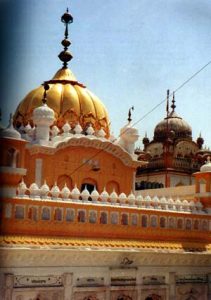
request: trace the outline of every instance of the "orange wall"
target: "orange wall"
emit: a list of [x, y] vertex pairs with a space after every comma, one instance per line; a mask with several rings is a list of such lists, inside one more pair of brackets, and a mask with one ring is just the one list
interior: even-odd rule
[[[74, 186], [75, 182], [80, 190], [80, 188], [82, 183], [86, 182], [96, 184], [97, 190], [102, 193], [104, 187], [108, 188], [108, 192], [112, 192], [112, 186], [119, 186], [119, 190], [115, 192], [124, 192], [130, 194], [133, 182], [133, 174], [136, 170], [134, 168], [128, 167], [123, 164], [120, 159], [104, 151], [98, 152], [100, 150], [89, 147], [67, 147], [67, 148], [59, 150], [54, 155], [46, 154], [37, 154], [31, 155], [27, 150], [26, 157], [26, 169], [28, 170], [27, 175], [25, 180], [28, 185], [35, 181], [35, 160], [40, 157], [43, 161], [42, 172], [42, 184], [45, 180], [50, 187], [56, 182], [60, 183], [62, 181], [62, 186], [64, 185], [65, 181], [70, 188]], [[86, 164], [82, 166], [84, 159], [88, 160], [90, 158], [94, 161], [98, 160], [100, 167], [100, 171], [93, 171], [91, 165]]]

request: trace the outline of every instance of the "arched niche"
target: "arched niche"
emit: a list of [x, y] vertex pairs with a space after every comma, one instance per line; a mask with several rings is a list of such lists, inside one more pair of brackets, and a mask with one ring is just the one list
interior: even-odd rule
[[7, 151], [6, 156], [6, 166], [14, 168], [18, 168], [19, 166], [19, 162], [20, 158], [19, 151], [17, 149], [13, 148], [9, 148]]
[[91, 193], [94, 189], [95, 187], [98, 191], [97, 182], [95, 179], [91, 178], [87, 178], [83, 179], [80, 190], [81, 190], [81, 193], [85, 188], [86, 187], [90, 194], [91, 194]]
[[199, 181], [199, 193], [205, 193], [206, 191], [206, 185], [207, 183], [205, 179], [203, 178], [202, 177]]
[[118, 195], [120, 192], [120, 187], [118, 182], [114, 181], [109, 181], [106, 185], [106, 189], [109, 194], [113, 192], [114, 190]]
[[61, 175], [60, 175], [57, 180], [57, 184], [60, 189], [62, 189], [65, 185], [66, 184], [69, 189], [72, 189], [73, 187], [73, 185], [71, 177], [65, 174]]

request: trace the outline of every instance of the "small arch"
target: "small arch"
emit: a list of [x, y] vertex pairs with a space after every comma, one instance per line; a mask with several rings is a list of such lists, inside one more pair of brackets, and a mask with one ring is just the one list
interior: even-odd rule
[[152, 216], [150, 220], [151, 225], [150, 223], [151, 227], [157, 227], [157, 217], [156, 216]]
[[61, 190], [64, 186], [66, 184], [70, 190], [71, 189], [73, 188], [73, 185], [71, 177], [65, 174], [61, 175], [60, 175], [57, 180], [57, 184], [60, 189]]
[[192, 226], [192, 223], [190, 219], [186, 219], [185, 226], [186, 231], [187, 230], [191, 230]]
[[208, 229], [208, 224], [207, 220], [203, 220], [202, 223], [202, 230], [207, 231]]
[[100, 217], [100, 224], [107, 224], [108, 216], [107, 218], [107, 213], [105, 212], [101, 212]]
[[54, 220], [57, 221], [62, 221], [62, 209], [58, 208], [57, 207], [54, 211]]
[[182, 220], [181, 218], [177, 220], [177, 228], [179, 229], [183, 229], [183, 218]]
[[15, 206], [15, 218], [18, 219], [24, 219], [25, 211], [25, 207], [23, 206]]
[[66, 221], [69, 222], [73, 222], [75, 218], [75, 210], [71, 209], [66, 209]]
[[205, 193], [206, 191], [206, 187], [207, 181], [204, 179], [200, 179], [199, 184], [199, 193]]
[[12, 207], [11, 203], [7, 203], [4, 208], [4, 214], [5, 218], [9, 219], [10, 218], [12, 217]]
[[111, 212], [111, 224], [118, 224], [119, 214], [115, 212]]
[[84, 223], [86, 220], [86, 215], [85, 211], [81, 210], [79, 210], [78, 213], [78, 222]]
[[136, 214], [132, 214], [131, 219], [131, 225], [136, 226], [137, 226], [138, 222], [138, 215]]
[[120, 190], [119, 183], [115, 181], [109, 181], [106, 185], [106, 189], [109, 194], [113, 192], [115, 189], [115, 191], [118, 195], [120, 192]]
[[96, 180], [95, 180], [91, 178], [86, 178], [84, 179], [83, 180], [81, 186], [81, 190], [80, 188], [81, 192], [86, 188], [84, 187], [86, 187], [90, 194], [91, 194], [94, 189], [96, 188], [98, 191], [97, 184]]
[[10, 167], [15, 168], [19, 166], [19, 151], [17, 149], [13, 148], [9, 148], [7, 151], [7, 166]]
[[175, 219], [171, 217], [170, 219], [169, 217], [169, 228], [173, 229], [174, 227], [175, 229]]
[[161, 217], [160, 220], [160, 228], [166, 228], [166, 218], [165, 217]]
[[199, 230], [199, 220], [194, 220], [193, 225], [193, 229], [195, 230]]
[[44, 220], [50, 220], [50, 209], [46, 207], [45, 206], [42, 210], [41, 219]]
[[92, 223], [93, 224], [97, 222], [97, 212], [95, 211], [89, 211], [89, 223]]
[[148, 225], [148, 219], [146, 215], [142, 215], [141, 220], [141, 226], [143, 227], [147, 227]]
[[121, 217], [121, 224], [124, 225], [128, 225], [128, 214], [124, 213], [123, 213]]
[[28, 217], [30, 220], [37, 221], [38, 219], [38, 211], [37, 207], [29, 207], [28, 213]]

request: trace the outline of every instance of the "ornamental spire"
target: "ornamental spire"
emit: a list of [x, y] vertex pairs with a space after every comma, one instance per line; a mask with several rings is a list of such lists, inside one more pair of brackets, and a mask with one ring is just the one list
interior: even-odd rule
[[176, 107], [175, 102], [176, 102], [175, 99], [175, 92], [173, 92], [172, 104], [171, 107], [174, 113]]
[[131, 122], [132, 121], [131, 114], [131, 110], [134, 110], [134, 106], [133, 106], [129, 109], [128, 114], [128, 122]]
[[73, 58], [72, 54], [68, 51], [68, 47], [72, 44], [71, 43], [68, 39], [68, 25], [72, 23], [73, 23], [73, 18], [71, 14], [69, 12], [68, 7], [66, 11], [62, 16], [61, 18], [61, 22], [63, 22], [65, 26], [64, 38], [61, 43], [64, 47], [64, 50], [58, 55], [59, 59], [63, 62], [63, 68], [67, 68], [68, 62]]
[[42, 102], [43, 102], [43, 105], [46, 104], [47, 100], [46, 98], [47, 96], [47, 90], [49, 90], [49, 86], [47, 82], [44, 82], [43, 87], [44, 85], [44, 90]]

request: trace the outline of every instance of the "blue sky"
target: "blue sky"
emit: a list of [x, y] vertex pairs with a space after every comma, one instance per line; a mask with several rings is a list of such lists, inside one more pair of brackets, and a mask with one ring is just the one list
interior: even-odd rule
[[[158, 103], [164, 99], [168, 88], [173, 91], [188, 78], [211, 59], [211, 1], [207, 0], [105, 0], [75, 0], [71, 1], [59, 0], [0, 0], [1, 13], [0, 22], [2, 40], [0, 61], [2, 70], [0, 86], [1, 90], [1, 103], [4, 124], [9, 113], [14, 111], [17, 105], [30, 90], [38, 86], [45, 80], [51, 79], [55, 72], [61, 67], [61, 63], [57, 57], [62, 48], [59, 42], [63, 39], [64, 27], [59, 19], [68, 6], [75, 22], [70, 26], [71, 51], [74, 57], [69, 65], [79, 81], [83, 83], [102, 100], [108, 109], [114, 134], [118, 135], [120, 129], [126, 122], [128, 109], [134, 104], [133, 122], [137, 121]], [[207, 68], [176, 93], [177, 112], [192, 126], [194, 139], [198, 136], [201, 130], [206, 145], [211, 147], [211, 63]], [[139, 130], [141, 140], [146, 131], [151, 139], [155, 125], [165, 116], [165, 104], [163, 104], [136, 125]]]

